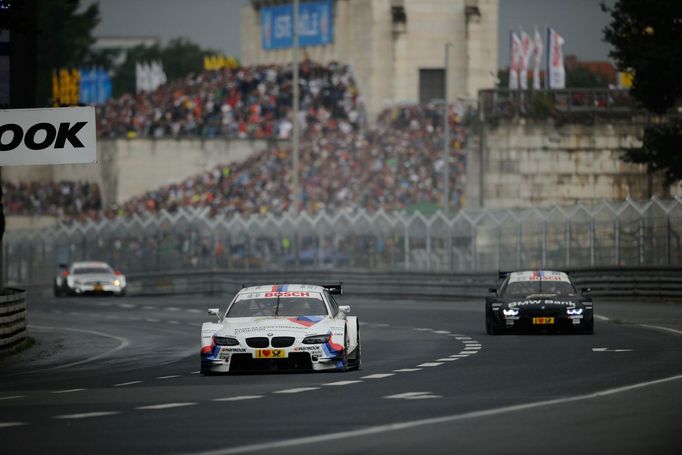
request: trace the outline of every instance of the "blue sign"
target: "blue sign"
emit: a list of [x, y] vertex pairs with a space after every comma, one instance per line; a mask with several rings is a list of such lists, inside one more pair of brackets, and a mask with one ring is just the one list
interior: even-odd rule
[[[299, 4], [299, 43], [300, 47], [326, 45], [333, 42], [333, 5], [332, 0], [317, 0]], [[263, 49], [268, 50], [289, 48], [293, 46], [293, 4], [261, 8], [261, 29]]]
[[112, 84], [109, 74], [103, 69], [94, 67], [90, 69], [80, 68], [79, 102], [85, 105], [102, 104], [112, 97]]

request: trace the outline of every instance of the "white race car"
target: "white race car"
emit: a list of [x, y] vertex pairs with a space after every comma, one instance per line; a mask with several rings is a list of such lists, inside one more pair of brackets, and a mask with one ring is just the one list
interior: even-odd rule
[[53, 287], [55, 296], [68, 295], [82, 295], [88, 293], [94, 294], [107, 293], [121, 296], [125, 295], [127, 286], [126, 278], [121, 272], [113, 270], [106, 262], [84, 261], [72, 263], [70, 266], [64, 265], [59, 265], [62, 268], [55, 278]]
[[225, 372], [263, 370], [336, 370], [359, 369], [361, 360], [361, 349], [358, 317], [346, 315], [350, 310], [350, 306], [338, 305], [333, 296], [342, 294], [341, 285], [323, 286], [289, 284], [249, 287], [240, 289], [223, 314], [219, 309], [209, 309], [208, 313], [218, 317], [218, 321], [203, 323], [201, 334], [201, 372], [205, 374]]

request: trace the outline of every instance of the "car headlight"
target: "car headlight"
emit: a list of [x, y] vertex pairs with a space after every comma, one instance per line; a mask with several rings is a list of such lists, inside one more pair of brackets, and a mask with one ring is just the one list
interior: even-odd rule
[[506, 316], [515, 316], [519, 314], [519, 309], [517, 308], [511, 308], [507, 309], [502, 309], [503, 315]]
[[318, 335], [308, 336], [304, 338], [302, 342], [305, 344], [323, 344], [328, 342], [331, 336], [330, 334], [327, 334], [323, 335]]
[[568, 308], [567, 310], [567, 314], [570, 315], [580, 315], [583, 313], [583, 309], [581, 308]]
[[117, 279], [115, 279], [113, 283], [115, 286], [119, 286], [121, 285], [121, 281]]
[[213, 336], [213, 341], [215, 345], [220, 346], [232, 346], [239, 345], [239, 343], [237, 339], [230, 337]]

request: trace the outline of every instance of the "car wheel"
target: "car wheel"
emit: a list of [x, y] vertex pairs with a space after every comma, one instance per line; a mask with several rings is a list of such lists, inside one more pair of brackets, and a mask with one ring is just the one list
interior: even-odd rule
[[490, 335], [494, 335], [500, 332], [494, 327], [491, 316], [488, 311], [487, 313], [486, 311], [486, 333]]
[[62, 295], [61, 289], [55, 284], [53, 287], [53, 291], [54, 297], [61, 297]]
[[361, 346], [360, 329], [358, 325], [357, 332], [357, 347], [352, 357], [349, 361], [349, 368], [359, 370], [361, 363]]

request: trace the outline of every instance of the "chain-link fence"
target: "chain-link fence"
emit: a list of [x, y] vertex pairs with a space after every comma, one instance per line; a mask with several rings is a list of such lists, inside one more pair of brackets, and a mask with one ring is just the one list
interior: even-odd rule
[[102, 260], [129, 274], [155, 272], [216, 269], [241, 270], [336, 269], [386, 271], [466, 272], [532, 268], [566, 269], [605, 266], [653, 266], [682, 265], [682, 197], [663, 200], [608, 202], [516, 210], [502, 209], [465, 209], [450, 217], [437, 213], [433, 215], [385, 213], [338, 213], [334, 214], [236, 217], [230, 219], [210, 218], [205, 210], [185, 209], [152, 217], [108, 220], [35, 231], [12, 231], [7, 233], [5, 246], [6, 282], [13, 284], [48, 284], [56, 272], [58, 264], [81, 260]]

